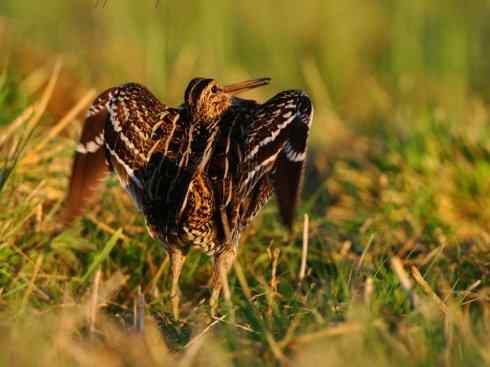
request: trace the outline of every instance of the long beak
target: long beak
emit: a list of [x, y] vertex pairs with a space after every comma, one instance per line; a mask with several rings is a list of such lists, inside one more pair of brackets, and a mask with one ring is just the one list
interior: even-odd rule
[[225, 93], [228, 93], [234, 95], [249, 90], [259, 87], [267, 85], [271, 82], [271, 78], [266, 77], [268, 78], [262, 78], [251, 80], [245, 81], [224, 86], [222, 89]]

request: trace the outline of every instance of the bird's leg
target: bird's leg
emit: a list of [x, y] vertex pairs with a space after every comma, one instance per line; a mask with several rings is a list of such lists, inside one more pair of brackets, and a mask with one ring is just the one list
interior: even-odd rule
[[230, 269], [234, 261], [237, 254], [237, 246], [231, 243], [227, 243], [231, 246], [227, 246], [224, 251], [219, 254], [215, 256], [213, 273], [212, 275], [210, 284], [212, 289], [210, 300], [211, 314], [214, 315], [217, 307], [220, 294], [222, 288], [228, 289], [228, 281], [227, 276]]
[[210, 286], [212, 290], [210, 301], [211, 311], [212, 315], [214, 315], [217, 306], [221, 288], [227, 286], [227, 275], [236, 255], [236, 250], [233, 245], [232, 242], [228, 218], [225, 207], [221, 207], [220, 212], [221, 220], [224, 233], [225, 246], [225, 250], [214, 258], [214, 267], [212, 276], [210, 282]]
[[180, 295], [179, 280], [183, 265], [186, 257], [183, 252], [180, 248], [171, 247], [168, 251], [170, 258], [172, 275], [171, 280], [171, 290], [170, 295], [171, 299], [172, 311], [174, 317], [177, 321], [179, 319], [180, 301]]
[[231, 237], [230, 228], [226, 211], [226, 207], [221, 207], [220, 209], [220, 213], [223, 230], [224, 231], [225, 243], [229, 244], [230, 242], [231, 244]]

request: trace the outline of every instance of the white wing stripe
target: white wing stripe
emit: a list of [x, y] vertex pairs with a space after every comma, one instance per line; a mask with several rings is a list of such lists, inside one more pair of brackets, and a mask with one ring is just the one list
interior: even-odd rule
[[272, 133], [272, 134], [261, 141], [251, 150], [247, 156], [246, 156], [244, 161], [247, 161], [254, 157], [258, 152], [260, 148], [275, 140], [282, 130], [288, 126], [293, 120], [296, 116], [296, 114], [293, 115], [286, 120], [277, 126], [276, 128]]
[[303, 161], [306, 157], [306, 152], [298, 152], [294, 150], [294, 149], [289, 142], [290, 141], [287, 141], [284, 147], [284, 151], [288, 160], [292, 162], [299, 162]]
[[97, 152], [104, 143], [104, 132], [102, 132], [94, 138], [94, 140], [89, 141], [85, 143], [80, 143], [76, 146], [76, 150], [77, 152], [82, 154], [93, 153]]
[[279, 155], [280, 149], [279, 151], [262, 162], [249, 172], [248, 173], [246, 178], [242, 186], [243, 187], [247, 187], [248, 184], [251, 179], [255, 176], [257, 172], [272, 162], [276, 160], [278, 153]]
[[112, 150], [108, 144], [104, 144], [106, 148], [109, 152], [117, 161], [124, 169], [132, 181], [141, 189], [143, 189], [143, 185], [139, 179], [135, 176], [134, 171], [134, 170], [125, 163], [114, 150]]

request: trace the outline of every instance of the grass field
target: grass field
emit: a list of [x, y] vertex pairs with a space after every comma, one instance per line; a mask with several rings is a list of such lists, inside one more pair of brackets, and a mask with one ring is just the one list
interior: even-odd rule
[[[490, 366], [490, 48], [489, 1], [393, 1], [329, 0], [291, 1], [202, 2], [130, 1], [30, 1], [2, 0], [0, 7], [0, 255], [0, 366], [322, 366]], [[218, 318], [210, 318], [205, 285], [212, 269], [208, 257], [192, 252], [182, 275], [183, 319], [177, 322], [170, 317], [168, 259], [160, 244], [149, 238], [142, 220], [115, 179], [108, 180], [99, 200], [82, 218], [66, 229], [59, 222], [74, 148], [85, 109], [102, 89], [130, 80], [144, 83], [169, 104], [179, 105], [187, 82], [194, 76], [212, 76], [226, 83], [253, 77], [272, 76], [273, 84], [252, 96], [262, 100], [284, 88], [303, 88], [311, 95], [316, 109], [302, 203], [293, 235], [289, 237], [278, 221], [275, 203], [271, 202], [243, 236], [238, 260], [230, 276], [231, 299], [221, 302]], [[308, 243], [306, 275], [300, 276], [304, 242]]]

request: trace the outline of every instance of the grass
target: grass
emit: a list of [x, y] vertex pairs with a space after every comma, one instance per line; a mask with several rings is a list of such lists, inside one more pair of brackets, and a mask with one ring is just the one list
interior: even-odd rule
[[[263, 3], [252, 1], [232, 5], [218, 0], [215, 6], [123, 1], [82, 5], [47, 0], [41, 10], [32, 2], [5, 1], [0, 6], [0, 42], [8, 51], [0, 77], [0, 366], [93, 366], [238, 365], [349, 366], [353, 365], [449, 366], [490, 365], [490, 141], [489, 114], [490, 84], [485, 78], [489, 57], [485, 42], [490, 32], [486, 24], [490, 10], [486, 4], [433, 1], [390, 2], [326, 1]], [[181, 284], [183, 292], [183, 320], [176, 322], [169, 316], [169, 262], [161, 246], [149, 238], [141, 218], [113, 178], [107, 182], [99, 200], [76, 224], [64, 229], [59, 221], [74, 144], [80, 132], [80, 118], [98, 89], [127, 80], [143, 81], [171, 104], [179, 103], [186, 81], [196, 75], [212, 75], [229, 82], [252, 76], [272, 75], [275, 84], [254, 96], [262, 99], [282, 88], [303, 87], [312, 96], [316, 110], [302, 204], [293, 236], [288, 237], [278, 222], [276, 204], [270, 203], [244, 236], [238, 260], [230, 277], [231, 304], [222, 301], [218, 318], [210, 319], [205, 286], [211, 270], [210, 260], [202, 254], [192, 253], [185, 266]], [[301, 280], [304, 214], [308, 214], [306, 273]]]

